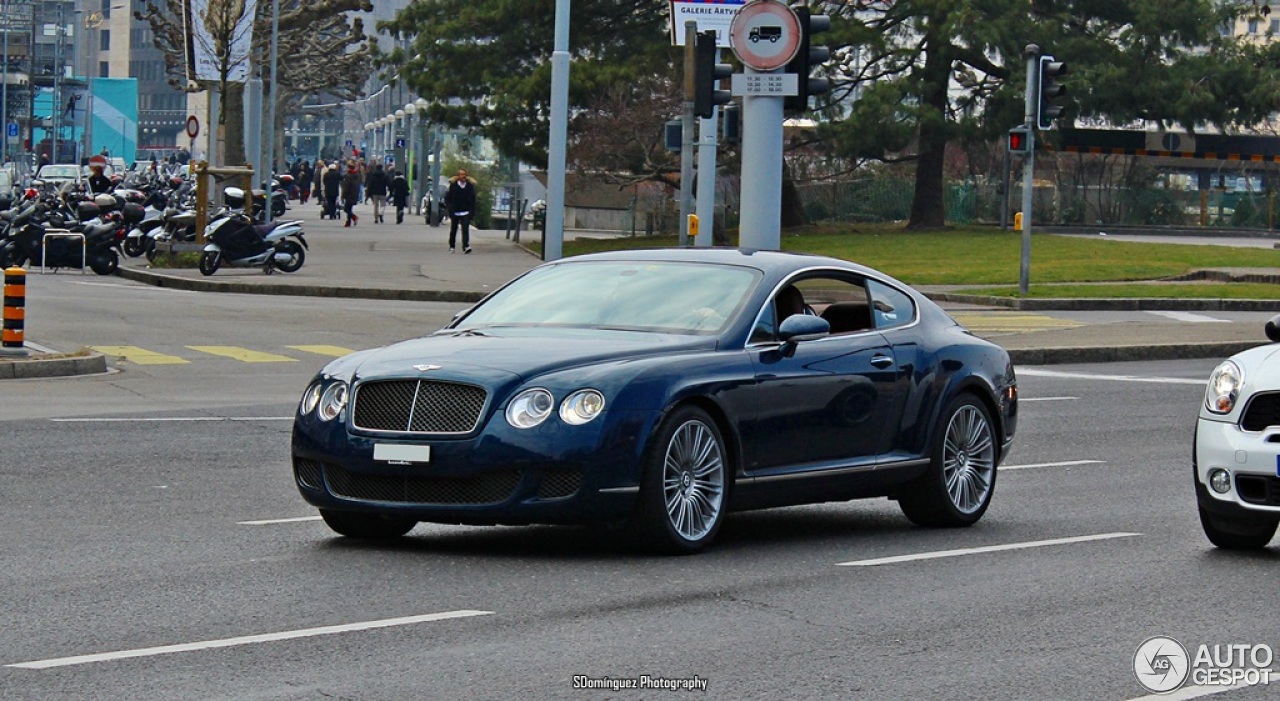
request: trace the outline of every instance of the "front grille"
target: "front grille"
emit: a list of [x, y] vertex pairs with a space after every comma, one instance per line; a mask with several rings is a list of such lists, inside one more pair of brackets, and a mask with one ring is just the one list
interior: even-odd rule
[[577, 492], [581, 483], [581, 473], [576, 470], [547, 470], [543, 475], [538, 491], [538, 499], [557, 499], [571, 496]]
[[1238, 493], [1243, 501], [1254, 504], [1280, 507], [1280, 477], [1272, 477], [1256, 475], [1236, 475], [1236, 488]]
[[306, 488], [314, 490], [320, 490], [323, 486], [323, 480], [321, 468], [321, 464], [317, 461], [298, 458], [295, 458], [294, 463], [295, 476], [299, 485]]
[[493, 472], [472, 477], [452, 478], [440, 477], [367, 475], [350, 472], [336, 465], [325, 463], [324, 470], [331, 492], [337, 496], [358, 500], [424, 504], [463, 505], [491, 505], [506, 501], [514, 494], [520, 482], [521, 473], [516, 470]]
[[353, 407], [353, 421], [356, 428], [384, 431], [442, 434], [458, 434], [472, 432], [479, 423], [487, 398], [486, 389], [474, 385], [428, 380], [396, 380], [363, 383], [357, 387]]
[[1241, 421], [1241, 427], [1248, 431], [1261, 431], [1271, 426], [1280, 425], [1280, 392], [1254, 395], [1245, 409]]

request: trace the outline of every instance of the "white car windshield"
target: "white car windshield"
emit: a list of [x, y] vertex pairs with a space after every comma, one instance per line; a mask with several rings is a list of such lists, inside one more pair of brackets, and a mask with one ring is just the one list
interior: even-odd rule
[[544, 326], [615, 329], [669, 333], [714, 334], [724, 328], [738, 313], [761, 274], [746, 267], [692, 263], [647, 261], [633, 262], [601, 261], [597, 262], [570, 262], [537, 269], [500, 291], [462, 320], [454, 329], [461, 330], [500, 326]]
[[41, 179], [59, 178], [72, 179], [77, 178], [79, 167], [74, 165], [47, 165], [40, 169], [37, 177]]

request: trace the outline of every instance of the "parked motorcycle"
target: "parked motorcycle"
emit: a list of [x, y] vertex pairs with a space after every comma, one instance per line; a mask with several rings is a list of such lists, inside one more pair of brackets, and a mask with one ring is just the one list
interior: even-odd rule
[[[301, 268], [305, 259], [306, 242], [300, 221], [280, 221], [264, 224], [257, 223], [254, 218], [240, 211], [228, 211], [207, 226], [205, 232], [207, 243], [200, 257], [199, 268], [203, 275], [212, 275], [221, 267], [262, 267], [265, 274], [271, 274], [277, 269], [286, 272], [294, 272]], [[223, 195], [230, 208], [244, 207], [244, 192], [236, 188], [228, 188]]]

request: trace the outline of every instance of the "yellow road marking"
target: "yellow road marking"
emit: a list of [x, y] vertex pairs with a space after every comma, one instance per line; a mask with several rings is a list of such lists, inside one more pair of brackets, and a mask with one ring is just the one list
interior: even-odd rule
[[119, 357], [122, 361], [140, 365], [161, 365], [186, 364], [190, 362], [180, 357], [160, 353], [133, 346], [90, 346], [94, 350], [105, 355]]
[[225, 357], [250, 363], [289, 362], [297, 362], [297, 359], [275, 354], [261, 352], [233, 346], [187, 346], [188, 349], [217, 356]]
[[355, 352], [354, 350], [332, 345], [292, 345], [287, 347], [292, 349], [324, 356], [341, 357]]
[[997, 331], [1040, 330], [1074, 328], [1085, 325], [1083, 323], [1065, 319], [1059, 319], [1044, 315], [1016, 313], [1005, 314], [1001, 313], [989, 314], [956, 314], [952, 315], [958, 322], [973, 331]]

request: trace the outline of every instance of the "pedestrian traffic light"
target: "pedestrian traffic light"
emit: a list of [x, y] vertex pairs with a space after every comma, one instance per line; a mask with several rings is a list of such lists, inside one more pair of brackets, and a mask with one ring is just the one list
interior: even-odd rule
[[1007, 144], [1007, 148], [1010, 153], [1025, 153], [1029, 151], [1029, 130], [1024, 125], [1010, 129], [1008, 133]]
[[1060, 77], [1068, 72], [1065, 62], [1056, 61], [1054, 56], [1045, 55], [1039, 57], [1039, 68], [1037, 81], [1036, 126], [1039, 130], [1047, 130], [1052, 128], [1054, 119], [1060, 116], [1063, 110], [1063, 106], [1055, 102], [1066, 95], [1066, 87], [1060, 81]]
[[732, 66], [717, 62], [719, 50], [716, 44], [717, 33], [713, 30], [697, 33], [695, 41], [694, 80], [694, 114], [702, 119], [711, 118], [716, 107], [731, 101], [732, 95], [730, 91], [718, 89], [719, 81], [732, 75]]
[[813, 68], [830, 59], [830, 49], [825, 46], [811, 46], [811, 35], [830, 30], [830, 17], [826, 15], [813, 15], [808, 7], [801, 6], [793, 9], [799, 21], [800, 31], [800, 44], [795, 57], [787, 64], [785, 72], [798, 75], [798, 94], [784, 98], [784, 109], [792, 111], [807, 111], [809, 107], [809, 96], [823, 94], [829, 91], [829, 81], [824, 78], [811, 77], [810, 73]]

